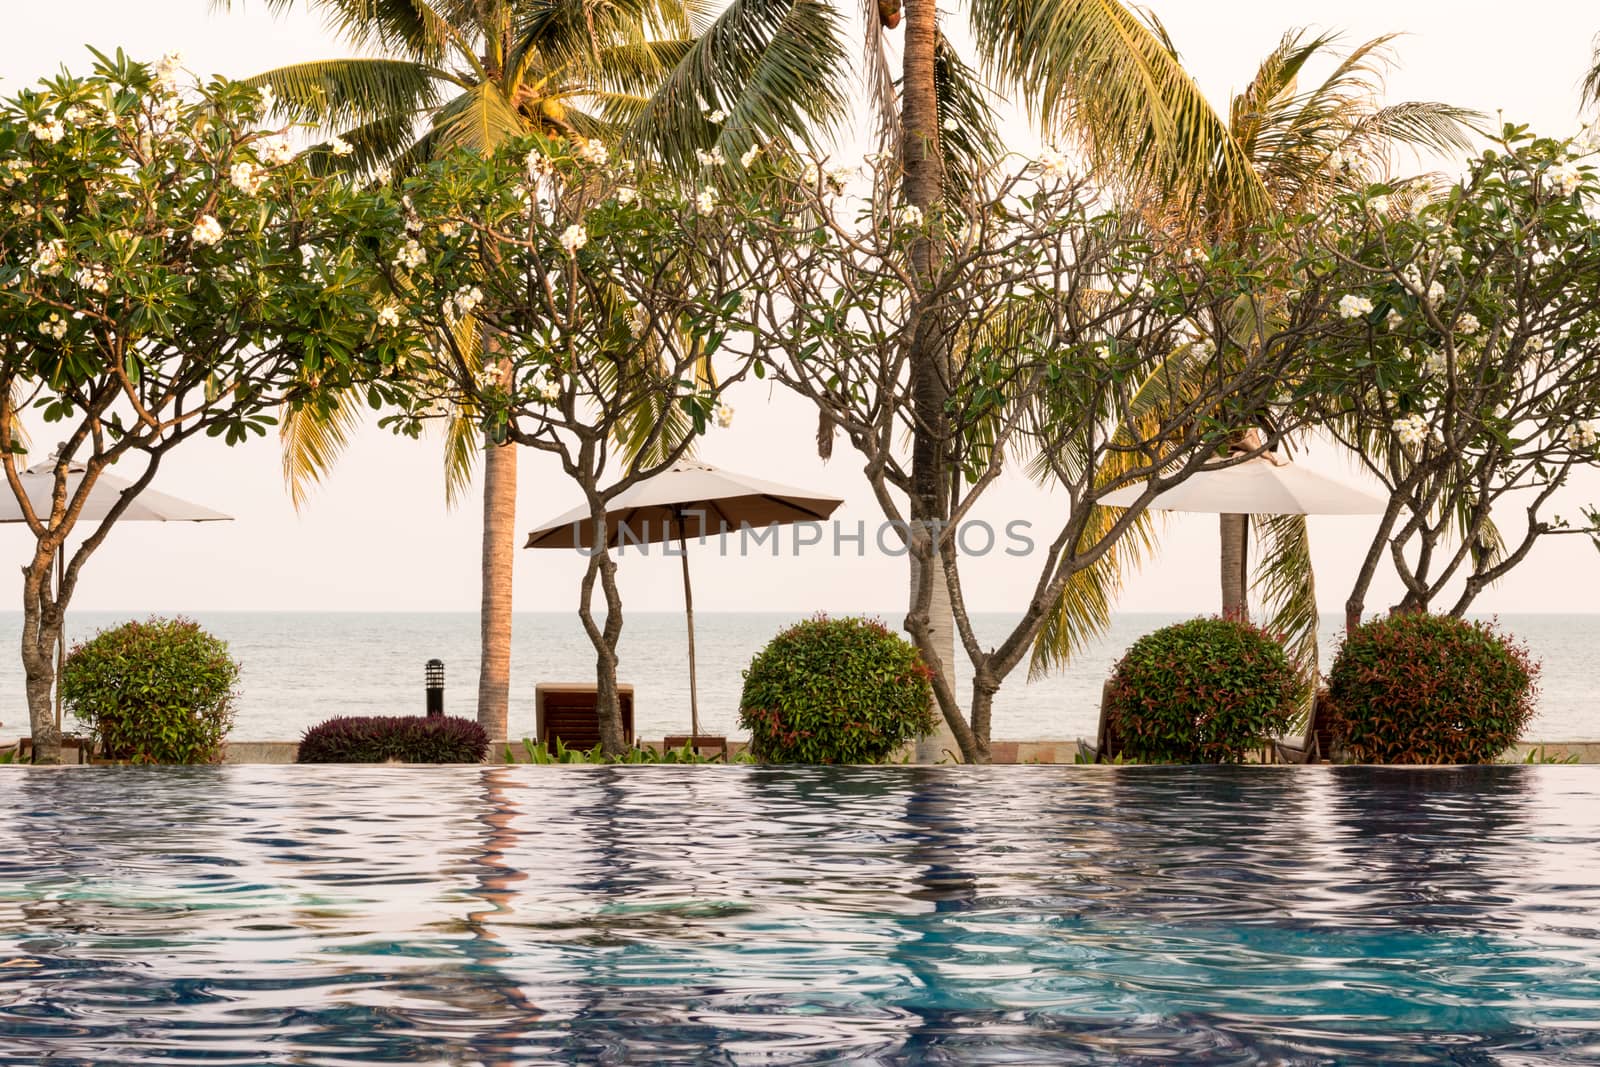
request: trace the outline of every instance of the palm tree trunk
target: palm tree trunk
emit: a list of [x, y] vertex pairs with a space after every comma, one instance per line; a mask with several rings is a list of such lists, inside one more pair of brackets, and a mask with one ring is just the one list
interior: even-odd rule
[[1220, 516], [1222, 613], [1224, 617], [1245, 621], [1249, 619], [1247, 547], [1249, 515], [1224, 514]]
[[[943, 196], [944, 166], [940, 145], [936, 79], [937, 7], [933, 0], [908, 0], [906, 11], [902, 90], [902, 158], [905, 199], [928, 216], [935, 211]], [[913, 398], [916, 420], [913, 436], [911, 518], [913, 522], [936, 522], [944, 518], [943, 459], [947, 377], [942, 366], [943, 346], [939, 323], [932, 315], [921, 317], [914, 327], [909, 361], [914, 382]], [[949, 597], [942, 566], [935, 556], [927, 620], [945, 677], [952, 687], [955, 644]], [[936, 250], [932, 241], [923, 237], [911, 247], [912, 269], [924, 282], [934, 274]], [[936, 760], [945, 747], [953, 747], [954, 738], [940, 715], [942, 729], [916, 748], [918, 761]], [[910, 598], [913, 612], [918, 602], [917, 559], [911, 561]]]
[[488, 445], [485, 459], [483, 538], [482, 542], [481, 649], [478, 701], [478, 720], [493, 741], [507, 740], [512, 626], [512, 582], [516, 543], [515, 513], [517, 482], [516, 444]]

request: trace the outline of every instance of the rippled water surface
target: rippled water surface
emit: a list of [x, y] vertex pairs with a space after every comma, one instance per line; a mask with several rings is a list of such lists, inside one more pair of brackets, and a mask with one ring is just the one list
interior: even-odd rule
[[0, 1063], [28, 1063], [758, 1063], [1493, 1064], [1600, 1063], [1600, 768], [1500, 767], [1467, 770], [1090, 768], [229, 768], [0, 770]]

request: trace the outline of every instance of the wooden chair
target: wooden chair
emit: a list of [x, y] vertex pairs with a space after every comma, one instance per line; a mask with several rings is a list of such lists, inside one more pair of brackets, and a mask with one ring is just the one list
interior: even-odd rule
[[[730, 750], [728, 740], [725, 736], [700, 734], [694, 738], [694, 752], [700, 756], [715, 755], [725, 763], [730, 759]], [[690, 735], [667, 735], [663, 741], [663, 749], [681, 749], [689, 744], [691, 740]]]
[[[536, 740], [553, 753], [558, 740], [568, 749], [590, 750], [601, 742], [597, 708], [596, 684], [590, 683], [541, 683], [536, 686]], [[626, 684], [617, 686], [625, 742], [631, 746], [634, 741], [634, 687]]]
[[1109, 678], [1103, 683], [1098, 724], [1094, 743], [1090, 744], [1080, 739], [1078, 743], [1079, 755], [1084, 762], [1096, 763], [1113, 761], [1122, 753], [1122, 744], [1108, 713], [1109, 696], [1113, 682]]
[[1273, 749], [1277, 761], [1281, 763], [1305, 764], [1330, 759], [1332, 751], [1332, 733], [1328, 705], [1329, 697], [1327, 688], [1320, 688], [1314, 697], [1305, 735], [1298, 746], [1291, 742], [1280, 741], [1274, 742]]

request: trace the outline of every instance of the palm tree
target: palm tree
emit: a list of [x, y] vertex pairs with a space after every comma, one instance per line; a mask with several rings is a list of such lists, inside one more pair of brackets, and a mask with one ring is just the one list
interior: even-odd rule
[[[1204, 244], [1238, 240], [1269, 211], [1313, 210], [1339, 192], [1361, 189], [1385, 177], [1397, 146], [1446, 152], [1468, 148], [1467, 127], [1475, 113], [1433, 102], [1379, 105], [1391, 35], [1368, 40], [1339, 59], [1332, 73], [1307, 91], [1298, 86], [1308, 62], [1333, 51], [1338, 36], [1291, 29], [1263, 60], [1250, 84], [1231, 101], [1224, 127], [1232, 149], [1224, 158], [1242, 160], [1248, 169], [1239, 172], [1231, 165], [1214, 179], [1174, 172], [1152, 175], [1160, 211]], [[1254, 525], [1265, 547], [1258, 585], [1272, 613], [1271, 628], [1288, 635], [1291, 649], [1303, 666], [1314, 669], [1318, 620], [1305, 519], [1298, 516], [1258, 516]], [[1082, 575], [1082, 581], [1063, 601], [1035, 650], [1034, 671], [1065, 663], [1087, 637], [1103, 631], [1125, 567], [1154, 546], [1148, 521], [1127, 552]], [[1224, 515], [1221, 520], [1224, 613], [1245, 615], [1248, 584], [1246, 561], [1248, 517]]]
[[[520, 0], [306, 0], [345, 41], [366, 55], [277, 67], [250, 80], [274, 91], [278, 116], [337, 136], [349, 155], [325, 154], [323, 161], [366, 173], [413, 168], [441, 151], [459, 148], [486, 151], [525, 132], [658, 146], [671, 158], [686, 159], [735, 128], [743, 138], [801, 139], [832, 124], [844, 102], [830, 73], [840, 61], [832, 12], [816, 0], [741, 0], [712, 19], [702, 0], [622, 0], [608, 5]], [[454, 502], [468, 485], [481, 446], [485, 466], [478, 719], [493, 739], [507, 736], [517, 473], [515, 446], [481, 438], [471, 419], [460, 419], [446, 431], [446, 495]], [[329, 415], [296, 415], [285, 419], [283, 435], [285, 480], [298, 507], [335, 460], [359, 423], [360, 397], [351, 394]], [[296, 0], [267, 0], [268, 9], [287, 11]], [[481, 338], [481, 358], [492, 362], [491, 338]], [[709, 101], [718, 101], [731, 118], [720, 122]]]

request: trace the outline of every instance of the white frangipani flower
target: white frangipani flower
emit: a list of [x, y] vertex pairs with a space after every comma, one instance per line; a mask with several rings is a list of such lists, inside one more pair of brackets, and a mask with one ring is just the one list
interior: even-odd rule
[[583, 226], [575, 224], [566, 228], [559, 238], [559, 242], [564, 250], [571, 256], [576, 256], [577, 251], [588, 243], [588, 235]]
[[894, 221], [897, 226], [910, 227], [918, 227], [923, 223], [924, 217], [922, 210], [915, 205], [907, 204], [898, 207], [894, 214]]
[[42, 276], [54, 276], [60, 274], [66, 253], [65, 241], [58, 238], [37, 245], [35, 258], [32, 265], [34, 272]]
[[59, 340], [63, 337], [67, 329], [67, 322], [58, 313], [52, 312], [44, 323], [40, 327], [40, 331], [46, 336]]
[[621, 206], [626, 206], [634, 203], [637, 198], [637, 192], [633, 187], [624, 186], [617, 189], [616, 196], [617, 201]]
[[183, 61], [181, 52], [174, 51], [163, 55], [154, 68], [154, 82], [158, 91], [165, 92], [171, 92], [176, 88]]
[[1563, 198], [1567, 197], [1577, 190], [1585, 177], [1576, 164], [1569, 162], [1561, 162], [1549, 168], [1545, 173], [1544, 177], [1554, 195]]
[[1479, 332], [1481, 325], [1476, 316], [1469, 311], [1463, 311], [1456, 320], [1456, 332], [1468, 336], [1474, 335]]
[[336, 134], [335, 136], [331, 137], [328, 143], [330, 153], [336, 157], [347, 157], [351, 155], [353, 151], [352, 147], [346, 140]]
[[957, 120], [952, 116], [947, 116], [941, 124], [943, 129], [947, 132], [955, 132], [960, 128]]
[[261, 139], [256, 145], [257, 155], [265, 163], [271, 167], [291, 162], [295, 157], [295, 150], [286, 135], [278, 134]]
[[394, 327], [399, 325], [400, 315], [398, 308], [392, 303], [388, 303], [379, 309], [377, 316], [378, 323], [385, 327]]
[[714, 146], [709, 150], [695, 149], [695, 155], [698, 163], [702, 166], [721, 166], [725, 164], [726, 160], [719, 146]]
[[462, 223], [456, 220], [447, 220], [439, 223], [438, 228], [440, 235], [446, 238], [452, 238], [458, 235], [461, 231], [462, 227]]
[[212, 246], [220, 242], [224, 235], [223, 229], [217, 219], [211, 215], [205, 214], [197, 221], [191, 232], [191, 238], [195, 244], [205, 246]]
[[1391, 308], [1387, 313], [1384, 320], [1387, 327], [1392, 331], [1400, 329], [1404, 322], [1404, 318], [1397, 309]]
[[451, 299], [457, 318], [464, 318], [472, 313], [483, 302], [483, 294], [480, 288], [463, 286]]
[[606, 144], [596, 139], [588, 139], [579, 141], [576, 152], [578, 158], [584, 162], [597, 166], [604, 165], [609, 160], [609, 154]]
[[726, 122], [729, 116], [727, 112], [720, 108], [709, 111], [706, 116], [709, 122], [713, 124], [720, 125]]
[[1368, 202], [1368, 206], [1374, 215], [1384, 215], [1388, 214], [1390, 206], [1390, 200], [1388, 196], [1384, 195], [1379, 195], [1371, 198]]
[[62, 140], [65, 135], [65, 127], [59, 118], [52, 115], [43, 117], [39, 122], [29, 124], [29, 131], [36, 139], [53, 144]]
[[526, 168], [530, 177], [535, 179], [548, 176], [555, 172], [555, 163], [538, 149], [529, 151], [525, 159]]
[[712, 185], [706, 185], [695, 197], [696, 210], [703, 214], [712, 212], [717, 204], [717, 190]]
[[649, 328], [651, 316], [648, 309], [642, 304], [635, 304], [628, 312], [628, 323], [630, 334], [637, 339], [644, 337]]
[[1428, 420], [1418, 413], [1412, 413], [1394, 421], [1393, 429], [1401, 445], [1409, 449], [1414, 449], [1427, 440], [1429, 432]]
[[1593, 448], [1600, 442], [1600, 420], [1589, 420], [1577, 423], [1568, 434], [1568, 443], [1572, 448], [1585, 450]]
[[248, 195], [253, 196], [257, 194], [265, 181], [265, 175], [252, 163], [248, 161], [239, 161], [231, 166], [229, 170], [229, 180], [233, 186]]
[[89, 265], [76, 272], [74, 279], [79, 286], [104, 296], [109, 290], [109, 273], [104, 267], [97, 265]]
[[1069, 162], [1067, 156], [1051, 145], [1047, 145], [1042, 148], [1037, 161], [1041, 173], [1045, 178], [1060, 180], [1070, 177]]
[[419, 267], [425, 262], [426, 256], [419, 243], [413, 239], [407, 239], [404, 243], [397, 255], [397, 263], [401, 266], [408, 269], [415, 269]]
[[716, 408], [714, 414], [715, 420], [718, 426], [725, 429], [731, 427], [735, 412], [734, 408], [730, 405], [726, 403], [721, 403]]
[[1337, 307], [1340, 317], [1346, 319], [1355, 319], [1371, 313], [1375, 307], [1369, 298], [1353, 294], [1346, 294], [1340, 298]]
[[761, 149], [761, 144], [752, 144], [740, 157], [740, 165], [745, 168], [748, 169], [760, 153]]

